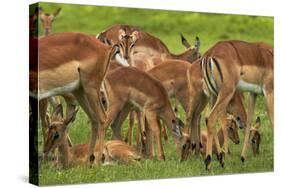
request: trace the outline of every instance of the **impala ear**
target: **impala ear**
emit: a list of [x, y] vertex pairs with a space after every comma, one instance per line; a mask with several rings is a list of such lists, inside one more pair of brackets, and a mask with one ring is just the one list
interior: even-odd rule
[[53, 14], [54, 17], [58, 16], [61, 10], [61, 8], [59, 8], [55, 10]]
[[62, 104], [58, 104], [60, 105], [57, 105], [52, 115], [52, 120], [56, 120], [64, 118], [63, 117], [63, 111]]
[[70, 113], [66, 119], [64, 121], [64, 128], [67, 128], [69, 124], [75, 120], [76, 115], [79, 110], [79, 108], [77, 108], [77, 109], [71, 112]]
[[259, 116], [258, 116], [255, 123], [255, 128], [258, 129], [261, 127], [261, 121]]
[[120, 42], [126, 34], [125, 35], [125, 30], [124, 29], [120, 29], [118, 32], [118, 38]]
[[179, 33], [181, 37], [182, 44], [187, 48], [190, 48], [191, 46], [183, 35], [182, 33]]
[[131, 35], [133, 42], [136, 42], [139, 38], [139, 33], [136, 29]]
[[196, 36], [195, 41], [195, 46], [194, 44], [196, 51], [199, 51], [200, 45], [201, 45], [200, 40], [198, 36]]

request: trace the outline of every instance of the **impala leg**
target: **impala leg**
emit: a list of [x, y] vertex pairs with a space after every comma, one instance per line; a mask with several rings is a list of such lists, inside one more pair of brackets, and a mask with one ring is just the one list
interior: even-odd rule
[[[68, 118], [68, 115], [73, 113], [75, 111], [76, 107], [76, 104], [75, 99], [72, 95], [71, 97], [67, 95], [68, 96], [63, 96], [66, 102], [67, 107], [66, 110], [66, 115]], [[67, 138], [68, 144], [71, 148], [73, 146], [72, 142], [68, 134], [67, 133]]]
[[116, 117], [114, 121], [111, 125], [112, 130], [113, 132], [112, 139], [115, 140], [122, 140], [121, 128], [122, 124], [125, 120], [128, 115], [128, 114], [130, 110], [130, 108], [128, 107], [124, 107], [121, 111]]
[[98, 132], [98, 130], [96, 116], [95, 116], [90, 108], [88, 100], [86, 96], [83, 91], [78, 90], [73, 93], [75, 96], [80, 105], [85, 112], [88, 116], [91, 122], [91, 137], [89, 146], [88, 150], [89, 162], [90, 164], [95, 161], [95, 157], [93, 153], [93, 148], [94, 148], [96, 144], [96, 140]]
[[160, 120], [158, 118], [157, 121], [159, 125], [162, 129], [162, 133], [164, 138], [165, 143], [168, 143], [169, 139], [168, 141], [168, 136], [166, 126], [164, 122], [161, 124]]
[[154, 113], [150, 112], [146, 112], [146, 116], [148, 124], [149, 124], [150, 129], [152, 132], [153, 137], [155, 140], [157, 148], [157, 152], [158, 160], [165, 160], [164, 151], [163, 153], [163, 148], [161, 140], [161, 136], [160, 125], [158, 124], [157, 115]]
[[207, 135], [208, 133], [207, 140], [207, 148], [206, 157], [205, 161], [206, 169], [210, 170], [212, 151], [212, 147], [213, 143], [212, 142], [215, 136], [215, 138], [216, 146], [219, 153], [221, 166], [224, 167], [223, 154], [224, 153], [220, 152], [220, 146], [218, 142], [217, 134], [215, 126], [216, 122], [218, 118], [222, 113], [226, 113], [225, 110], [235, 91], [235, 88], [231, 89], [231, 87], [221, 87], [225, 89], [221, 89], [219, 93], [215, 104], [212, 109], [208, 118], [206, 121], [207, 127]]
[[193, 129], [192, 137], [194, 141], [192, 145], [192, 148], [195, 149], [196, 156], [200, 154], [200, 142], [201, 138], [200, 129], [200, 124], [201, 114], [204, 109], [206, 106], [208, 102], [206, 97], [205, 96], [201, 96], [203, 97], [200, 97], [200, 101], [196, 107], [195, 112], [194, 110], [192, 125], [193, 123]]
[[251, 125], [253, 118], [255, 106], [257, 96], [258, 95], [254, 93], [250, 93], [249, 98], [248, 105], [247, 118], [247, 122], [245, 132], [244, 142], [242, 151], [241, 156], [241, 161], [244, 162], [246, 157], [246, 152], [249, 145], [249, 137]]
[[[271, 123], [273, 131], [274, 129], [274, 96], [273, 83], [270, 81], [270, 82], [266, 84], [264, 90], [264, 94], [266, 101], [268, 115], [270, 118]], [[274, 79], [270, 79], [268, 80], [273, 80]]]
[[145, 155], [146, 141], [145, 124], [145, 117], [143, 112], [137, 111], [138, 128], [137, 131], [136, 136], [137, 134], [137, 147], [138, 149], [142, 148], [142, 153], [144, 153]]
[[131, 145], [132, 145], [132, 133], [134, 124], [135, 116], [135, 111], [131, 111], [129, 115], [129, 125], [126, 139], [125, 139], [128, 144]]
[[222, 127], [224, 142], [222, 148], [222, 149], [224, 153], [228, 153], [228, 138], [227, 123], [228, 123], [227, 120], [227, 115], [226, 113], [222, 113], [221, 117], [220, 118], [221, 125]]
[[146, 137], [145, 148], [145, 152], [146, 156], [150, 159], [153, 159], [153, 150], [152, 152], [153, 148], [152, 150], [153, 145], [152, 138], [152, 132], [148, 124], [147, 120], [145, 120], [145, 131]]

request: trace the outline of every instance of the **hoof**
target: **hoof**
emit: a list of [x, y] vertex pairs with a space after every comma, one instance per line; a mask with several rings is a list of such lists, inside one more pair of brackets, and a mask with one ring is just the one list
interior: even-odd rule
[[194, 142], [192, 145], [192, 151], [196, 148], [196, 144]]
[[95, 157], [92, 153], [92, 155], [90, 155], [89, 160], [90, 163], [93, 163], [95, 161]]
[[165, 161], [165, 156], [163, 155], [162, 154], [159, 158], [160, 161]]
[[211, 164], [211, 157], [212, 156], [208, 155], [205, 160], [205, 168], [206, 170], [210, 170]]
[[225, 155], [224, 157], [224, 152], [221, 152], [219, 155], [219, 161], [221, 165], [222, 168], [224, 168], [224, 159]]
[[246, 162], [245, 161], [245, 159], [242, 155], [241, 158], [242, 163]]

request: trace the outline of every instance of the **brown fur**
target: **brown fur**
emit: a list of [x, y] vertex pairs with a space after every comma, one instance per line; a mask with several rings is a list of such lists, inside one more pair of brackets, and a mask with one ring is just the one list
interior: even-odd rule
[[[217, 100], [208, 118], [207, 129], [208, 127], [208, 137], [207, 156], [212, 154], [212, 143], [215, 130], [215, 124], [220, 114], [225, 113], [225, 109], [236, 90], [239, 80], [243, 80], [245, 82], [261, 86], [266, 100], [267, 108], [273, 128], [273, 106], [274, 100], [273, 93], [274, 89], [273, 84], [273, 50], [268, 48], [269, 45], [264, 45], [260, 43], [251, 43], [240, 41], [223, 41], [216, 44], [205, 53], [203, 57], [206, 61], [205, 65], [209, 64], [211, 58], [215, 59], [221, 71], [224, 80], [218, 78], [219, 69], [216, 69], [214, 79], [218, 87], [218, 93]], [[255, 102], [257, 93], [251, 90], [251, 96], [249, 99], [249, 108], [247, 118], [247, 125], [243, 149], [241, 155], [242, 162], [245, 160], [245, 152], [248, 144], [249, 132], [254, 110]], [[207, 80], [206, 76], [204, 80]]]
[[[62, 111], [62, 107], [60, 104], [55, 110], [52, 116], [47, 133], [47, 138], [44, 149], [44, 155], [48, 155], [58, 147], [59, 154], [58, 152], [59, 157], [57, 162], [65, 168], [69, 167], [70, 165], [79, 164], [87, 164], [88, 160], [88, 152], [89, 144], [77, 144], [72, 147], [68, 145], [67, 135], [67, 130], [77, 111], [73, 112], [65, 119], [61, 116]], [[125, 143], [117, 140], [106, 141], [102, 150], [103, 152], [103, 163], [111, 164], [115, 161], [128, 164], [133, 163], [141, 159], [140, 158], [135, 149], [129, 146]], [[101, 146], [100, 143], [97, 143], [94, 150], [94, 156], [97, 156]]]
[[[143, 31], [139, 31], [139, 37], [137, 42], [134, 48], [134, 52], [133, 57], [137, 54], [141, 54], [145, 55], [148, 62], [151, 61], [157, 61], [155, 62], [156, 64], [159, 60], [162, 61], [165, 59], [176, 59], [185, 60], [191, 62], [195, 60], [200, 56], [199, 52], [195, 49], [188, 47], [188, 49], [184, 52], [180, 54], [175, 54], [171, 53], [165, 44], [158, 38], [148, 33]], [[132, 26], [128, 25], [122, 25], [118, 24], [112, 26], [105, 31], [99, 34], [100, 38], [105, 38], [111, 41], [112, 44], [117, 44], [118, 40], [117, 34], [120, 29], [121, 28], [125, 28], [127, 33], [131, 33], [135, 30], [137, 29]]]
[[[207, 104], [207, 96], [204, 90], [206, 90], [206, 86], [204, 84], [204, 79], [200, 65], [200, 60], [194, 62], [187, 71], [187, 82], [188, 98], [189, 110], [187, 114], [187, 120], [186, 118], [187, 126], [183, 132], [188, 133], [190, 127], [191, 143], [196, 145], [196, 153], [199, 153], [200, 148], [199, 147], [199, 136], [200, 128], [199, 121], [201, 112], [203, 111]], [[232, 101], [226, 108], [228, 113], [232, 113], [235, 117], [239, 117], [240, 121], [245, 123], [247, 119], [246, 112], [243, 106], [243, 104], [240, 93], [236, 92], [232, 99]], [[227, 121], [226, 120], [228, 116], [224, 115], [220, 117], [221, 122], [226, 125]], [[224, 133], [224, 139], [227, 140], [227, 134], [226, 129], [223, 129]], [[223, 148], [227, 151], [228, 149], [227, 142], [226, 141]]]
[[[106, 125], [110, 125], [116, 119], [118, 115], [122, 110], [128, 113], [131, 108], [131, 104], [136, 107], [141, 107], [141, 109], [145, 115], [150, 129], [156, 138], [158, 155], [158, 159], [163, 160], [164, 156], [160, 135], [159, 124], [157, 121], [158, 118], [162, 119], [172, 131], [176, 134], [174, 131], [179, 128], [177, 123], [177, 119], [173, 111], [166, 92], [164, 88], [161, 83], [146, 73], [135, 68], [129, 67], [122, 67], [116, 69], [108, 74], [105, 81], [108, 93], [109, 103], [109, 107], [107, 113], [107, 115], [109, 118]], [[120, 136], [120, 127], [116, 127], [112, 126], [114, 134], [117, 139], [121, 139]], [[174, 138], [178, 139], [179, 134]], [[149, 154], [152, 156], [152, 153]], [[123, 118], [127, 116], [125, 115]]]
[[[40, 81], [39, 86], [40, 94], [46, 93], [56, 88], [61, 88], [75, 81], [79, 84], [70, 90], [66, 91], [60, 91], [56, 93], [52, 93], [52, 95], [62, 95], [68, 92], [72, 92], [78, 100], [79, 103], [91, 120], [92, 126], [92, 136], [89, 149], [89, 155], [93, 154], [91, 150], [94, 147], [97, 134], [103, 135], [103, 123], [105, 120], [105, 114], [100, 103], [100, 88], [106, 72], [108, 68], [110, 59], [113, 55], [115, 49], [107, 46], [96, 39], [92, 36], [90, 36], [80, 33], [57, 33], [45, 37], [39, 40], [39, 64], [40, 62], [39, 71], [39, 79]], [[31, 88], [31, 92], [36, 92], [36, 88]], [[101, 140], [103, 140], [103, 136], [101, 136]]]

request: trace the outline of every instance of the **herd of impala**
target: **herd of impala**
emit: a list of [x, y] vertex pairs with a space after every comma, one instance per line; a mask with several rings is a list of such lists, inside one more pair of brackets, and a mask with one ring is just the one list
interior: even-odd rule
[[[187, 49], [180, 54], [173, 54], [160, 39], [146, 32], [129, 25], [114, 25], [96, 35], [71, 32], [51, 33], [52, 23], [60, 12], [60, 8], [49, 15], [40, 7], [30, 18], [30, 97], [31, 121], [36, 115], [36, 101], [39, 100], [39, 112], [42, 126], [43, 140], [43, 156], [55, 155], [56, 162], [66, 167], [74, 163], [93, 164], [97, 165], [118, 162], [130, 163], [139, 161], [141, 157], [152, 159], [155, 152], [159, 160], [165, 160], [161, 135], [168, 141], [167, 127], [173, 137], [177, 153], [181, 161], [187, 160], [190, 154], [205, 155], [205, 166], [208, 171], [211, 167], [212, 154], [216, 155], [223, 168], [225, 154], [231, 154], [227, 143], [229, 139], [238, 145], [240, 141], [237, 128], [244, 129], [245, 138], [241, 155], [242, 163], [245, 159], [247, 149], [251, 144], [254, 155], [258, 154], [261, 137], [258, 129], [261, 123], [259, 116], [252, 127], [256, 98], [259, 93], [264, 96], [267, 111], [273, 128], [274, 119], [273, 114], [274, 101], [273, 48], [269, 45], [263, 42], [252, 43], [238, 40], [220, 41], [215, 44], [201, 56], [199, 52], [200, 46], [200, 40], [197, 36], [192, 47], [181, 34], [182, 43]], [[91, 124], [91, 138], [89, 144], [73, 145], [67, 133], [69, 125], [74, 121], [79, 105], [87, 115]], [[200, 132], [201, 116], [208, 103], [211, 110], [205, 120], [207, 131]], [[45, 36], [38, 38], [35, 26], [40, 17], [44, 30]], [[121, 127], [129, 114], [129, 126], [126, 138], [122, 138]], [[178, 101], [186, 114], [186, 123], [182, 122], [177, 115]], [[132, 133], [135, 116], [137, 120], [136, 147], [132, 145]], [[250, 92], [247, 111], [243, 105], [243, 92]], [[105, 133], [109, 125], [112, 130], [112, 140], [105, 141]], [[64, 118], [63, 108], [61, 102], [62, 98], [66, 104], [66, 114]], [[50, 118], [47, 104], [51, 104], [53, 111]], [[217, 132], [216, 125], [219, 119], [221, 129]], [[171, 97], [176, 101], [176, 106], [172, 108]]]

